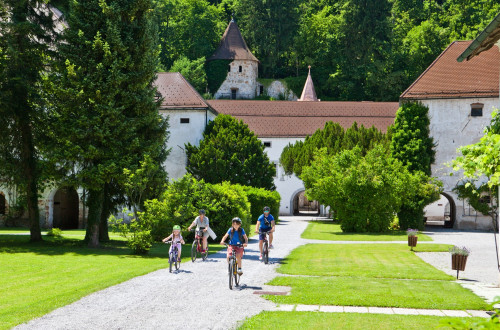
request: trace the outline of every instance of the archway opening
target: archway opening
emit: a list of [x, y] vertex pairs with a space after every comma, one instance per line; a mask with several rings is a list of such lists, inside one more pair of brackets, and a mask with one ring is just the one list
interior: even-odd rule
[[305, 195], [305, 191], [301, 191], [294, 196], [293, 205], [293, 215], [319, 215], [320, 211], [320, 206], [318, 201], [309, 201]]
[[446, 228], [453, 228], [455, 222], [456, 216], [456, 208], [455, 203], [452, 197], [446, 193], [442, 192], [439, 200], [425, 207], [424, 211], [425, 215], [426, 225], [431, 226], [442, 226]]
[[79, 224], [78, 222], [79, 208], [79, 199], [78, 194], [74, 188], [64, 187], [57, 190], [56, 194], [54, 195], [53, 214], [53, 227], [63, 229], [77, 229]]

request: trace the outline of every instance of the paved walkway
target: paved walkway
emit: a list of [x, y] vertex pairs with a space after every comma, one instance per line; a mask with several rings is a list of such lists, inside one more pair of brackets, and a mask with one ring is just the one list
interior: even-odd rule
[[[281, 310], [310, 310], [324, 312], [342, 312], [458, 316], [487, 316], [483, 311], [457, 311], [341, 306], [277, 305], [260, 297], [261, 291], [286, 291], [290, 288], [265, 286], [265, 284], [277, 275], [275, 270], [280, 260], [286, 256], [296, 247], [308, 243], [341, 243], [301, 239], [300, 236], [307, 226], [306, 218], [294, 217], [282, 217], [275, 236], [275, 249], [271, 250], [270, 265], [266, 265], [258, 260], [258, 242], [254, 236], [244, 256], [243, 267], [244, 274], [241, 279], [241, 286], [235, 290], [229, 290], [225, 257], [225, 250], [210, 256], [207, 261], [183, 262], [180, 271], [172, 274], [164, 269], [141, 276], [87, 296], [74, 303], [58, 309], [42, 317], [16, 327], [18, 329], [138, 329], [168, 328], [172, 329], [201, 328], [208, 329], [229, 329], [237, 327], [239, 322], [264, 310], [274, 311]], [[349, 242], [357, 245], [362, 242]]]

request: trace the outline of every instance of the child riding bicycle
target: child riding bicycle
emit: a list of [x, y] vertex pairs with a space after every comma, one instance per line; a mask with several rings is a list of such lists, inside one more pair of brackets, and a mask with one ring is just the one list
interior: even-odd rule
[[272, 249], [273, 247], [272, 243], [273, 241], [273, 233], [275, 230], [275, 222], [274, 218], [270, 213], [270, 209], [267, 205], [263, 209], [263, 213], [258, 219], [256, 225], [255, 234], [260, 232], [259, 239], [259, 243], [260, 255], [259, 260], [262, 260], [263, 256], [263, 241], [265, 238], [266, 232], [269, 232], [269, 248]]
[[209, 234], [208, 230], [209, 226], [209, 219], [210, 218], [206, 217], [206, 213], [205, 210], [201, 209], [199, 211], [199, 216], [195, 218], [195, 219], [192, 223], [188, 228], [189, 231], [194, 226], [196, 226], [196, 231], [202, 231], [203, 241], [203, 249], [202, 253], [206, 253], [205, 252], [207, 248], [207, 241]]
[[169, 250], [169, 256], [173, 249], [175, 245], [176, 246], [178, 250], [178, 261], [180, 261], [181, 251], [181, 244], [185, 244], [185, 243], [181, 234], [180, 233], [181, 229], [179, 225], [174, 225], [172, 234], [162, 240], [163, 244], [171, 239], [172, 243]]
[[245, 232], [241, 226], [242, 222], [239, 217], [232, 218], [232, 226], [223, 237], [220, 243], [223, 246], [225, 241], [229, 236], [230, 239], [228, 245], [227, 255], [227, 259], [228, 263], [233, 250], [235, 250], [237, 259], [238, 269], [237, 271], [239, 275], [243, 275], [242, 268], [242, 258], [244, 250], [248, 243], [248, 238]]

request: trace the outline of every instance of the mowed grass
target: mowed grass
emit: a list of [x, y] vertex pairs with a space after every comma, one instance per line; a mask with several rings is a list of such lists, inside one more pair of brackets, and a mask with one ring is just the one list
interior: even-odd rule
[[[436, 316], [398, 315], [370, 314], [348, 313], [332, 313], [310, 312], [263, 312], [248, 319], [239, 329], [329, 329], [371, 330], [369, 329], [380, 330], [390, 329], [393, 330], [411, 330], [436, 329], [444, 318]], [[448, 326], [439, 329], [451, 329]], [[477, 318], [470, 318], [472, 320]]]
[[[0, 289], [0, 329], [8, 329], [18, 324], [43, 315], [55, 309], [75, 301], [91, 293], [153, 271], [168, 267], [168, 245], [162, 244], [154, 245], [148, 256], [134, 256], [126, 246], [124, 241], [113, 240], [98, 249], [87, 248], [81, 239], [69, 238], [61, 238], [57, 239], [46, 237], [44, 243], [29, 243], [29, 236], [19, 235], [0, 235], [0, 278], [2, 282]], [[185, 245], [182, 250], [183, 263], [190, 262], [190, 245]], [[211, 254], [225, 247], [213, 244], [209, 247]]]
[[[311, 221], [306, 229], [302, 234], [301, 237], [307, 239], [327, 240], [336, 241], [407, 241], [407, 235], [405, 231], [393, 231], [385, 233], [343, 233], [340, 227], [340, 224], [329, 221]], [[433, 241], [429, 236], [422, 234], [418, 234], [418, 241]]]
[[[277, 272], [295, 275], [342, 276], [411, 279], [446, 280], [452, 280], [452, 277], [426, 263], [412, 252], [406, 244], [387, 243], [389, 244], [309, 244], [299, 247], [292, 251], [290, 255], [284, 259]], [[443, 251], [448, 251], [449, 245], [435, 244], [423, 244], [418, 246], [413, 250], [422, 252]]]
[[446, 281], [416, 280], [403, 280], [372, 278], [344, 277], [278, 277], [270, 281], [270, 285], [291, 286], [292, 290], [290, 296], [265, 296], [268, 300], [282, 304], [330, 305], [351, 306], [366, 306], [437, 309], [464, 310], [468, 309], [479, 310], [489, 309], [487, 304], [480, 298], [468, 290], [461, 287], [458, 283]]
[[[18, 234], [22, 234], [29, 235], [30, 233], [29, 228], [19, 227], [2, 227], [0, 230], [0, 235]], [[62, 230], [62, 237], [85, 237], [86, 231], [85, 229], [71, 229], [69, 230]], [[112, 232], [110, 229], [109, 236], [113, 239], [124, 240], [118, 233]], [[42, 235], [46, 235], [49, 230], [42, 230]]]

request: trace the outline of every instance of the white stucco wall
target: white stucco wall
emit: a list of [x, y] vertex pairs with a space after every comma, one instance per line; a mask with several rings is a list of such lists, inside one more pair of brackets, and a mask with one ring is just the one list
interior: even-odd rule
[[[257, 90], [258, 62], [249, 60], [235, 60], [228, 65], [232, 68], [231, 69], [226, 78], [218, 90], [214, 95], [215, 99], [226, 98], [231, 98], [232, 89], [237, 89], [236, 96], [237, 99], [243, 98], [246, 99], [251, 99], [255, 98]], [[242, 72], [239, 72], [240, 65], [242, 68]]]
[[[491, 114], [494, 108], [498, 106], [499, 102], [499, 98], [468, 98], [466, 99], [445, 99], [421, 100], [421, 102], [429, 107], [430, 127], [430, 133], [436, 144], [436, 160], [434, 165], [432, 165], [432, 174], [443, 182], [444, 191], [454, 198], [456, 206], [456, 217], [455, 228], [460, 229], [491, 229], [491, 218], [483, 216], [481, 214], [470, 216], [464, 214], [463, 201], [459, 200], [452, 190], [461, 178], [460, 174], [449, 175], [453, 172], [451, 167], [445, 166], [459, 155], [456, 148], [478, 142], [484, 133], [484, 128], [491, 122]], [[480, 103], [484, 104], [483, 109], [483, 115], [480, 117], [471, 117], [471, 104]]]
[[[160, 110], [161, 115], [168, 118], [170, 135], [166, 146], [170, 149], [170, 153], [167, 157], [166, 161], [163, 165], [167, 172], [170, 179], [178, 179], [188, 172], [185, 168], [187, 164], [187, 156], [185, 150], [185, 144], [190, 143], [193, 145], [198, 145], [203, 136], [204, 131], [207, 123], [216, 117], [211, 111], [205, 110]], [[180, 124], [181, 118], [189, 118], [189, 123]]]

